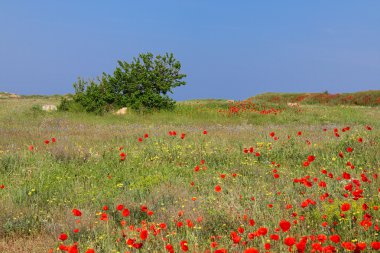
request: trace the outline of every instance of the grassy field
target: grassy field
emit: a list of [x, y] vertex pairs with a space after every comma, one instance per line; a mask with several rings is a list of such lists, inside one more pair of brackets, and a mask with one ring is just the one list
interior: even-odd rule
[[0, 99], [0, 253], [31, 252], [121, 252], [314, 252], [351, 252], [370, 251], [380, 247], [380, 239], [378, 223], [380, 216], [380, 181], [378, 177], [380, 166], [380, 107], [305, 105], [290, 108], [285, 105], [258, 102], [248, 107], [242, 103], [231, 104], [223, 100], [199, 100], [179, 103], [175, 111], [144, 114], [130, 112], [124, 116], [109, 115], [97, 116], [83, 113], [43, 112], [39, 109], [42, 104], [59, 104], [59, 96]]

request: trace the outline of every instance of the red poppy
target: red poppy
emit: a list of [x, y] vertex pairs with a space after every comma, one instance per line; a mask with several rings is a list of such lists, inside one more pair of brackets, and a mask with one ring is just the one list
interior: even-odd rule
[[259, 251], [257, 249], [253, 248], [249, 248], [245, 250], [244, 253], [259, 253]]
[[354, 244], [351, 242], [342, 242], [341, 246], [347, 250], [351, 251], [355, 250], [356, 247], [355, 244]]
[[376, 250], [380, 250], [380, 242], [376, 241], [374, 242], [372, 242], [371, 245], [372, 249]]
[[279, 225], [283, 232], [285, 232], [289, 230], [291, 226], [291, 223], [285, 220], [281, 220], [283, 221], [280, 221]]
[[32, 145], [30, 145], [28, 149], [31, 151], [35, 150], [34, 149], [34, 146]]
[[51, 140], [53, 144], [54, 143], [56, 142], [56, 138], [52, 138]]
[[100, 217], [100, 220], [107, 221], [108, 221], [108, 217], [107, 213], [102, 213]]
[[140, 237], [142, 240], [146, 240], [148, 236], [148, 231], [146, 230], [142, 230], [140, 233]]
[[349, 147], [345, 150], [350, 153], [353, 151], [353, 148]]
[[315, 160], [315, 156], [311, 155], [309, 155], [308, 158], [307, 158], [309, 162], [313, 162]]
[[350, 210], [350, 204], [348, 203], [343, 203], [341, 207], [341, 209], [344, 213], [345, 212]]
[[143, 245], [143, 243], [134, 243], [132, 246], [137, 249], [140, 249]]
[[167, 251], [171, 252], [169, 253], [174, 253], [174, 249], [172, 245], [171, 244], [167, 244], [165, 247]]
[[260, 227], [257, 232], [259, 235], [263, 235], [263, 236], [267, 234], [268, 230], [266, 227]]
[[45, 144], [49, 144], [51, 142], [49, 140], [45, 140], [44, 142]]
[[296, 239], [293, 237], [288, 237], [284, 239], [284, 244], [290, 247], [296, 243]]
[[63, 241], [64, 241], [68, 239], [68, 235], [64, 233], [62, 233], [59, 237], [60, 240]]
[[336, 235], [331, 235], [329, 239], [331, 239], [329, 240], [335, 243], [339, 243], [340, 241], [340, 236], [335, 234]]
[[275, 241], [279, 240], [279, 236], [277, 234], [273, 234], [269, 236], [271, 237], [270, 238]]
[[182, 251], [187, 252], [188, 250], [188, 245], [187, 241], [183, 240], [180, 242], [180, 244]]
[[204, 130], [203, 133], [205, 135], [208, 133], [207, 130]]
[[95, 250], [93, 249], [89, 249], [84, 253], [95, 253]]
[[218, 192], [222, 191], [221, 190], [221, 187], [218, 185], [215, 186], [215, 191]]
[[123, 152], [121, 152], [120, 155], [120, 160], [123, 161], [125, 160], [126, 156], [127, 155]]
[[122, 212], [122, 214], [125, 218], [126, 217], [130, 215], [130, 213], [129, 209], [125, 208]]
[[74, 208], [72, 211], [72, 212], [74, 215], [75, 216], [81, 216], [82, 214], [80, 210]]

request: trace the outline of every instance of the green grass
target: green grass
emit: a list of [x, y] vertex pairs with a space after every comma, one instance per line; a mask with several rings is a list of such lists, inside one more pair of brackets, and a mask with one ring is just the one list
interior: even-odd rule
[[[190, 250], [203, 251], [210, 247], [211, 236], [220, 236], [218, 247], [240, 252], [246, 247], [255, 247], [263, 251], [263, 244], [275, 230], [280, 220], [299, 221], [286, 233], [279, 232], [281, 242], [271, 242], [273, 252], [284, 252], [288, 250], [282, 243], [283, 237], [324, 234], [328, 236], [334, 232], [322, 226], [322, 215], [326, 213], [330, 228], [334, 221], [338, 222], [334, 229], [346, 241], [357, 240], [369, 243], [380, 239], [373, 227], [366, 231], [359, 225], [363, 215], [361, 206], [364, 202], [370, 205], [373, 224], [379, 217], [379, 212], [373, 211], [373, 206], [380, 205], [378, 193], [379, 181], [371, 178], [372, 184], [362, 182], [363, 198], [356, 201], [343, 197], [343, 181], [333, 180], [320, 172], [325, 169], [336, 177], [347, 171], [355, 178], [361, 178], [362, 172], [370, 178], [380, 170], [380, 111], [378, 107], [303, 105], [299, 108], [284, 108], [280, 113], [264, 115], [254, 111], [229, 114], [229, 104], [222, 100], [204, 100], [180, 102], [174, 112], [159, 112], [148, 114], [129, 113], [123, 116], [109, 114], [102, 116], [81, 113], [43, 112], [35, 108], [44, 104], [59, 104], [59, 97], [32, 97], [19, 99], [0, 99], [0, 185], [4, 184], [4, 189], [0, 189], [0, 252], [46, 252], [59, 246], [58, 235], [63, 232], [69, 235], [68, 245], [77, 240], [82, 252], [87, 248], [95, 248], [97, 252], [123, 252], [131, 250], [125, 243], [114, 243], [121, 235], [120, 220], [125, 219], [128, 225], [141, 227], [144, 220], [151, 226], [166, 223], [168, 228], [155, 237], [149, 232], [149, 238], [140, 252], [164, 252], [166, 243], [171, 243], [178, 252], [181, 240], [188, 240]], [[230, 232], [242, 226], [246, 229], [243, 236], [248, 246], [231, 244]], [[247, 239], [247, 233], [256, 231], [262, 225], [269, 229], [268, 235], [251, 240]], [[314, 185], [310, 188], [292, 182], [296, 178], [302, 178], [309, 175]], [[120, 203], [130, 209], [131, 215], [125, 218], [114, 209]], [[352, 209], [343, 219], [338, 208], [345, 202], [351, 203]], [[75, 207], [82, 211], [81, 223], [77, 224], [71, 211]], [[99, 220], [104, 205], [109, 205], [108, 222]], [[314, 155], [317, 159], [306, 169], [302, 164], [309, 155]], [[316, 204], [303, 209], [300, 204], [308, 198], [315, 200]], [[325, 192], [335, 201], [331, 204], [318, 198]], [[139, 237], [139, 233], [125, 229], [128, 238]], [[152, 216], [140, 211], [141, 204], [154, 212]], [[244, 219], [244, 215], [255, 220], [255, 226], [250, 227]], [[21, 236], [26, 241], [25, 247], [15, 246]], [[255, 147], [254, 154], [244, 154], [244, 148]], [[119, 155], [122, 150], [127, 154], [126, 161], [120, 161]], [[326, 181], [326, 188], [318, 187], [318, 181]], [[339, 129], [340, 137], [334, 137], [333, 128]], [[54, 137], [58, 139], [56, 143], [43, 144]], [[276, 141], [268, 135], [272, 132], [280, 138]], [[185, 220], [191, 220], [194, 228], [188, 228]], [[346, 166], [347, 161], [353, 162], [355, 170]], [[176, 221], [182, 221], [185, 227], [177, 228]], [[279, 179], [273, 177], [274, 169], [278, 169]], [[213, 189], [219, 184], [223, 190], [219, 193]], [[349, 146], [354, 149], [353, 154], [344, 151]], [[28, 248], [31, 240], [35, 242], [36, 247]], [[337, 155], [341, 151], [345, 152], [343, 160]], [[176, 131], [176, 136], [169, 136], [168, 131]], [[77, 235], [71, 231], [75, 228], [81, 229]], [[283, 207], [290, 204], [294, 207], [288, 210]], [[364, 126], [371, 126], [374, 130], [368, 131]], [[340, 131], [350, 125], [350, 131]], [[34, 145], [34, 151], [29, 151], [29, 145]], [[186, 134], [184, 139], [179, 138], [182, 132]], [[193, 169], [197, 166], [201, 167], [198, 172]], [[363, 137], [363, 144], [356, 140]], [[227, 174], [224, 180], [220, 174]], [[167, 238], [165, 244], [160, 238]], [[200, 216], [204, 220], [196, 222]], [[318, 178], [317, 184], [312, 178]], [[298, 219], [304, 215], [304, 221]]]

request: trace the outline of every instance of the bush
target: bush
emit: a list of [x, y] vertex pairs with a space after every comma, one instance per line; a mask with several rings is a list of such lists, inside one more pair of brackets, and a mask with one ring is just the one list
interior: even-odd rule
[[[97, 81], [93, 80], [86, 81], [80, 78], [74, 85], [75, 93], [73, 97], [73, 102], [79, 104], [88, 112], [94, 112], [100, 114], [104, 112], [123, 107], [129, 107], [135, 110], [142, 111], [160, 110], [163, 109], [168, 110], [173, 109], [175, 105], [175, 101], [168, 96], [168, 93], [172, 93], [173, 88], [187, 84], [181, 80], [187, 76], [180, 73], [181, 63], [174, 58], [173, 54], [166, 53], [164, 56], [159, 55], [155, 57], [150, 53], [145, 54], [141, 54], [130, 63], [118, 61], [118, 66], [112, 75], [103, 73], [102, 77], [97, 79]], [[60, 108], [67, 111], [70, 108], [68, 100], [62, 100]]]

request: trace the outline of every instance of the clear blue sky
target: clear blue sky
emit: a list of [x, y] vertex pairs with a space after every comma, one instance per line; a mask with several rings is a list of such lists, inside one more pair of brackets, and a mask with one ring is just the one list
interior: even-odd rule
[[296, 0], [270, 0], [266, 1], [252, 0], [229, 1], [219, 0], [142, 0], [134, 1], [67, 0], [23, 1], [0, 1], [0, 90], [22, 94], [60, 94], [73, 92], [72, 84], [80, 76], [86, 78], [96, 77], [103, 72], [112, 73], [119, 59], [129, 61], [141, 52], [163, 53], [171, 51], [182, 64], [183, 72], [187, 74], [187, 85], [175, 89], [174, 98], [181, 100], [193, 98], [221, 98], [242, 99], [258, 93], [273, 91], [304, 92], [320, 92], [326, 90], [333, 93], [373, 89], [380, 89], [380, 0], [320, 0], [316, 1]]

